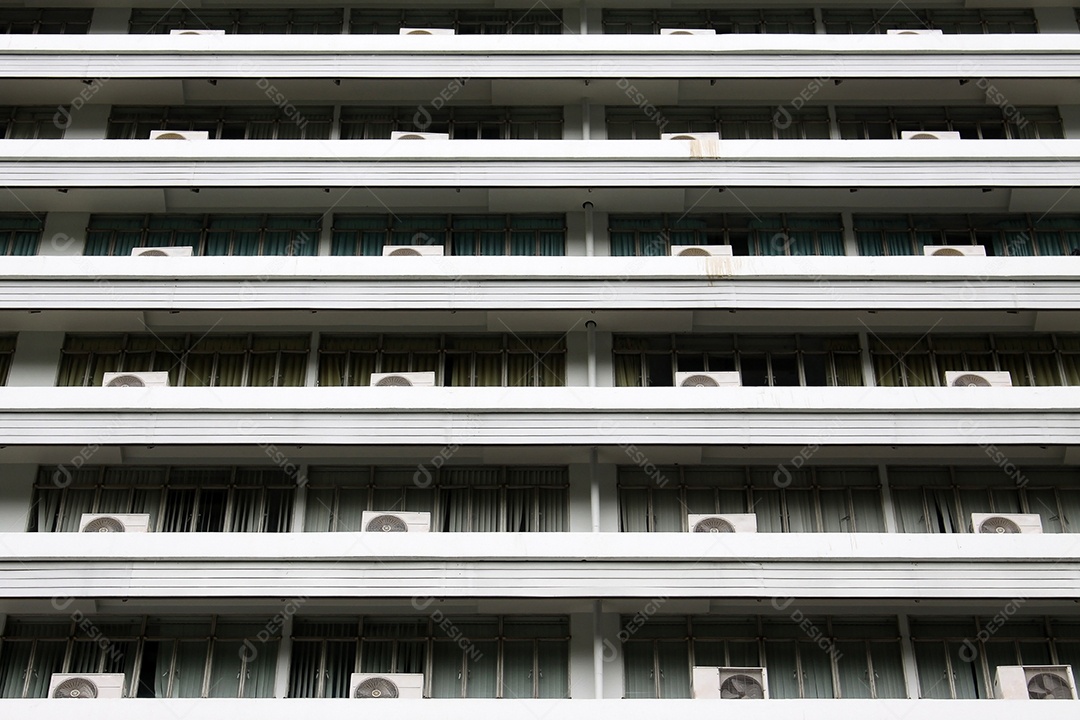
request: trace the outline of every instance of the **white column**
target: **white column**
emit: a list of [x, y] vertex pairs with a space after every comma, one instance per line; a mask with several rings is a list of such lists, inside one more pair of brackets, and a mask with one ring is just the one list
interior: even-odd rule
[[38, 466], [34, 464], [0, 465], [0, 517], [0, 532], [23, 533], [27, 529], [33, 494], [33, 487], [38, 474]]
[[66, 255], [83, 255], [86, 242], [86, 229], [89, 223], [89, 213], [49, 212], [46, 216], [41, 240], [38, 251], [39, 255], [53, 256]]
[[16, 347], [8, 377], [7, 387], [56, 387], [62, 348], [65, 336], [64, 332], [33, 332], [23, 331], [18, 334]]
[[1073, 7], [1035, 7], [1034, 12], [1038, 27], [1039, 33], [1080, 33], [1080, 27]]

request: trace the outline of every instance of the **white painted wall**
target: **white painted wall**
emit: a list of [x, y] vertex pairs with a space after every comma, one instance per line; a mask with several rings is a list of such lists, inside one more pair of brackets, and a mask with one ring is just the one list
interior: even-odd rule
[[[100, 700], [86, 701], [42, 700], [0, 700], [0, 706], [8, 717], [41, 720], [142, 720], [149, 718], [182, 718], [186, 720], [219, 720], [226, 718], [270, 720], [295, 720], [300, 717], [328, 720], [355, 720], [363, 712], [358, 701], [345, 699], [280, 701], [275, 699], [249, 700], [196, 699], [186, 700], [130, 699]], [[1074, 701], [1036, 702], [978, 700], [776, 700], [739, 702], [737, 709], [738, 720], [877, 720], [909, 718], [920, 720], [1076, 720], [1080, 703]], [[734, 712], [719, 700], [543, 700], [381, 700], [380, 713], [391, 713], [385, 704], [393, 703], [393, 717], [405, 720], [508, 720], [564, 719], [569, 720], [661, 720], [709, 716], [725, 717]]]
[[1080, 27], [1073, 7], [1035, 7], [1034, 12], [1040, 33], [1065, 33], [1074, 34], [1080, 32]]
[[[86, 229], [89, 223], [89, 213], [50, 212], [46, 215], [44, 228], [38, 254], [42, 256], [61, 256], [65, 255], [82, 256], [85, 246]], [[79, 260], [70, 260], [73, 266], [79, 268], [83, 263]]]
[[7, 387], [30, 387], [55, 386], [56, 382], [65, 334], [61, 332], [41, 332], [26, 331], [18, 333], [16, 350], [9, 373]]
[[0, 464], [0, 533], [20, 533], [26, 530], [28, 520], [27, 516], [30, 511], [34, 484], [38, 471], [38, 466], [31, 464]]

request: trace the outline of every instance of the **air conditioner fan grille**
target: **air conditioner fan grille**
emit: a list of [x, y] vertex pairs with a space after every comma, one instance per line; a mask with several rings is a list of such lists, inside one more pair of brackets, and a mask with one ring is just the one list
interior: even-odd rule
[[393, 515], [381, 515], [371, 520], [366, 527], [367, 532], [408, 532], [408, 525], [400, 518]]
[[98, 697], [98, 688], [93, 682], [85, 678], [75, 677], [63, 681], [54, 689], [53, 698], [94, 698]]
[[735, 529], [733, 525], [725, 519], [718, 517], [710, 517], [697, 522], [694, 527], [694, 533], [734, 533]]
[[83, 532], [112, 533], [121, 533], [125, 532], [125, 525], [119, 520], [112, 517], [99, 517], [87, 523], [83, 529]]
[[354, 698], [399, 698], [399, 691], [397, 685], [388, 679], [381, 677], [373, 677], [365, 680], [358, 684], [354, 694]]

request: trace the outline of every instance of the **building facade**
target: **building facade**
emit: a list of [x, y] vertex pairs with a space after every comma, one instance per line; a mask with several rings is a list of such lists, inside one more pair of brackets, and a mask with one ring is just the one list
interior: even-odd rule
[[748, 718], [1072, 718], [1080, 717], [1080, 291], [1080, 13], [1060, 4], [771, 3], [731, 8], [691, 2], [387, 3], [47, 3], [0, 1], [0, 707], [8, 717], [352, 717], [380, 696], [406, 717], [648, 717], [718, 711]]

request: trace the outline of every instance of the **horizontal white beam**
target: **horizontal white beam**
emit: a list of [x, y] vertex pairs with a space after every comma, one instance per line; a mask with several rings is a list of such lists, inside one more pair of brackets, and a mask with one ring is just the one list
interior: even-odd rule
[[1080, 76], [1080, 38], [1068, 34], [920, 36], [727, 34], [710, 37], [670, 37], [646, 35], [473, 35], [453, 37], [408, 37], [373, 35], [319, 35], [260, 36], [178, 37], [162, 35], [0, 36], [0, 77], [15, 78], [259, 78], [768, 78], [1002, 77], [1043, 78]]
[[388, 140], [290, 141], [256, 140], [187, 141], [115, 140], [11, 140], [0, 143], [0, 176], [7, 188], [333, 187], [764, 187], [1072, 187], [1080, 173], [1080, 140], [839, 141], [823, 140], [723, 140], [703, 155], [701, 147], [689, 141], [635, 140], [585, 140], [395, 141]]
[[105, 309], [123, 310], [344, 309], [426, 310], [431, 309], [730, 309], [1080, 309], [1080, 259], [1059, 257], [984, 258], [894, 257], [738, 257], [734, 258], [494, 257], [197, 257], [191, 258], [47, 257], [6, 257], [0, 269], [0, 309], [18, 310]]
[[820, 599], [1071, 598], [1080, 594], [1080, 535], [1008, 536], [801, 534], [708, 535], [691, 533], [509, 534], [449, 534], [388, 535], [363, 533], [233, 534], [23, 534], [0, 534], [0, 597], [7, 600], [62, 596], [82, 599], [115, 597], [170, 598], [190, 596], [266, 598], [287, 596], [389, 598], [421, 595], [443, 597], [620, 598], [635, 597], [736, 598], [791, 597]]
[[0, 435], [7, 446], [98, 445], [200, 445], [229, 446], [277, 443], [311, 446], [466, 445], [524, 445], [611, 446], [631, 444], [711, 446], [742, 445], [946, 445], [1002, 444], [1073, 445], [1080, 434], [1080, 387], [1009, 388], [876, 388], [854, 387], [741, 388], [369, 388], [8, 388], [0, 388]]
[[[191, 720], [218, 720], [228, 717], [268, 720], [294, 720], [298, 717], [313, 717], [322, 720], [353, 720], [365, 710], [359, 705], [376, 701], [336, 699], [321, 700], [229, 699], [101, 699], [90, 701], [27, 700], [0, 700], [0, 705], [10, 716], [41, 720], [145, 720], [149, 717]], [[978, 718], [982, 720], [1076, 720], [1078, 701], [1036, 702], [971, 700], [771, 700], [738, 702], [737, 716], [742, 720], [880, 720], [914, 718], [921, 720], [954, 720], [958, 718]], [[441, 720], [541, 720], [545, 718], [564, 718], [568, 720], [655, 720], [658, 714], [671, 717], [698, 717], [704, 714], [729, 715], [721, 701], [699, 700], [546, 700], [492, 699], [406, 700], [380, 701], [379, 713], [407, 720], [427, 720], [435, 716]]]

